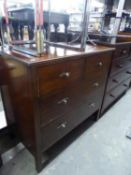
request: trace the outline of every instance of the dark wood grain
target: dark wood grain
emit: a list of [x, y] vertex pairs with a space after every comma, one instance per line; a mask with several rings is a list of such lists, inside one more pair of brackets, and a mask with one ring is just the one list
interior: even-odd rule
[[130, 83], [131, 80], [129, 79], [127, 80], [126, 80], [117, 86], [116, 88], [111, 91], [107, 93], [106, 94], [104, 100], [103, 109], [102, 107], [102, 111], [103, 113], [105, 109], [105, 111], [113, 104], [115, 103], [113, 102], [116, 102], [122, 94], [123, 94], [128, 90]]
[[[114, 104], [124, 92], [126, 92], [129, 87], [129, 85], [131, 81], [131, 42], [125, 43], [124, 42], [121, 44], [116, 44], [118, 43], [111, 45], [111, 44], [108, 46], [113, 47], [115, 46], [116, 50], [113, 52], [112, 61], [110, 72], [108, 79], [107, 85], [106, 88], [105, 95], [101, 112], [102, 115], [111, 105], [112, 104]], [[127, 86], [123, 86], [122, 83], [125, 81], [129, 82], [126, 84], [128, 84]], [[112, 90], [113, 94], [111, 97], [109, 94]], [[113, 95], [114, 97], [114, 98], [112, 97]]]
[[13, 110], [12, 109], [12, 105], [11, 92], [10, 83], [11, 85], [10, 75], [10, 71], [12, 68], [10, 64], [10, 67], [7, 66], [5, 62], [1, 57], [0, 55], [0, 89], [3, 103], [5, 114], [6, 119], [8, 126], [8, 127], [14, 124], [15, 123]]
[[111, 91], [110, 90], [118, 85], [125, 80], [129, 78], [131, 78], [131, 67], [129, 68], [128, 68], [119, 73], [114, 76], [113, 76], [110, 78], [109, 79], [107, 87], [107, 91]]
[[81, 80], [82, 76], [83, 68], [84, 64], [84, 60], [78, 59], [80, 60], [76, 60], [75, 62], [71, 60], [61, 63], [46, 65], [48, 66], [39, 67], [36, 71], [38, 82], [38, 94], [39, 96], [43, 95], [47, 95], [47, 94], [59, 92], [61, 89], [70, 87], [72, 84], [76, 82]]
[[7, 66], [12, 65], [12, 69], [10, 71], [11, 85], [10, 83], [11, 91], [12, 103], [18, 130], [22, 141], [25, 145], [32, 153], [34, 155], [37, 169], [39, 172], [43, 167], [43, 154], [50, 147], [81, 123], [88, 118], [94, 113], [98, 113], [101, 107], [105, 86], [106, 81], [110, 66], [112, 53], [113, 49], [102, 46], [94, 47], [88, 46], [86, 52], [81, 53], [73, 51], [61, 49], [57, 49], [46, 54], [41, 57], [33, 57], [25, 55], [24, 56], [19, 53], [5, 52], [2, 56]]
[[130, 56], [128, 57], [120, 59], [122, 58], [118, 59], [116, 59], [116, 60], [112, 62], [112, 64], [110, 76], [113, 76], [118, 73], [127, 68], [131, 66], [131, 57]]
[[129, 46], [131, 45], [127, 44], [129, 45], [124, 44], [126, 45], [121, 45], [123, 46], [119, 45], [121, 46], [116, 46], [116, 51], [115, 49], [113, 59], [121, 58], [125, 58], [129, 56], [129, 51], [130, 47]]

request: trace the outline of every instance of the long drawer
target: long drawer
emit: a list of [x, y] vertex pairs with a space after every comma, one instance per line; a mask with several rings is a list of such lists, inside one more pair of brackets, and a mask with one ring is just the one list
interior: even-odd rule
[[37, 70], [37, 76], [38, 74], [37, 81], [38, 86], [37, 88], [38, 94], [39, 96], [44, 95], [51, 94], [49, 93], [56, 92], [60, 92], [58, 91], [64, 88], [67, 88], [72, 84], [80, 80], [81, 80], [83, 72], [84, 60], [85, 59], [80, 59], [73, 61], [74, 60], [64, 62], [56, 63], [49, 65], [51, 64], [42, 67], [38, 67]]
[[95, 96], [88, 98], [90, 99], [85, 99], [82, 101], [83, 105], [82, 104], [79, 106], [76, 105], [76, 107], [69, 111], [68, 109], [66, 113], [63, 113], [62, 117], [60, 117], [55, 120], [44, 127], [41, 127], [41, 132], [42, 144], [43, 152], [51, 146], [68, 133], [74, 128], [78, 125], [85, 120], [95, 112], [97, 111], [100, 106], [100, 99], [98, 95], [97, 98], [98, 98], [96, 101], [96, 94], [93, 95]]
[[116, 100], [119, 98], [117, 97], [120, 97], [129, 87], [129, 85], [131, 81], [130, 77], [128, 80], [126, 80], [123, 82], [121, 84], [111, 91], [107, 93], [104, 99], [103, 107], [102, 108], [102, 112], [110, 105]]
[[129, 68], [128, 68], [124, 70], [116, 75], [109, 78], [107, 86], [107, 92], [119, 85], [120, 83], [127, 79], [131, 77], [131, 67]]
[[110, 59], [110, 54], [104, 53], [106, 54], [98, 55], [100, 54], [92, 56], [91, 56], [86, 59], [85, 68], [85, 76], [93, 78], [92, 77], [92, 73], [98, 76], [103, 76], [106, 71], [106, 74], [110, 64], [110, 60], [109, 57]]
[[121, 60], [121, 58], [114, 61], [113, 61], [111, 70], [110, 75], [111, 76], [112, 76], [118, 73], [123, 70], [127, 67], [131, 67], [131, 57], [126, 57], [128, 58], [122, 58]]
[[41, 125], [44, 126], [58, 118], [73, 110], [74, 111], [80, 106], [82, 105], [83, 107], [92, 103], [96, 106], [100, 105], [100, 100], [102, 99], [103, 89], [103, 80], [99, 79], [95, 80], [95, 79], [89, 82], [83, 83], [82, 82], [77, 84], [72, 88], [70, 88], [70, 91], [66, 90], [61, 91], [58, 93], [54, 95], [47, 97], [43, 97], [39, 99], [39, 105], [41, 120]]

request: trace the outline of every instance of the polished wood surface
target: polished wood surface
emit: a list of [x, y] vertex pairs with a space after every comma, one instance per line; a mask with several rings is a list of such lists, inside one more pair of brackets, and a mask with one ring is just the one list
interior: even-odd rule
[[35, 158], [37, 171], [40, 171], [44, 165], [43, 154], [53, 145], [64, 136], [89, 117], [94, 113], [99, 113], [101, 106], [106, 82], [111, 61], [112, 53], [114, 49], [103, 46], [94, 47], [92, 46], [87, 46], [86, 52], [77, 52], [66, 49], [50, 47], [50, 49], [41, 57], [34, 57], [6, 50], [2, 55], [2, 56], [5, 61], [7, 66], [13, 65], [13, 69], [10, 69], [11, 89], [11, 94], [13, 102], [13, 109], [19, 133], [20, 133], [21, 139], [27, 148], [31, 151]]
[[39, 57], [35, 57], [22, 53], [18, 52], [14, 50], [11, 51], [5, 48], [4, 50], [4, 54], [7, 54], [9, 58], [9, 56], [13, 56], [14, 58], [15, 59], [23, 63], [30, 65], [36, 64], [49, 63], [53, 61], [53, 62], [66, 59], [66, 60], [71, 58], [73, 59], [77, 59], [78, 56], [88, 55], [92, 55], [103, 52], [102, 53], [110, 51], [112, 51], [116, 48], [110, 48], [106, 46], [95, 46], [87, 45], [86, 48], [86, 50], [82, 52], [78, 51], [74, 51], [70, 49], [55, 47], [51, 46], [47, 48], [49, 49], [45, 49], [44, 55]]

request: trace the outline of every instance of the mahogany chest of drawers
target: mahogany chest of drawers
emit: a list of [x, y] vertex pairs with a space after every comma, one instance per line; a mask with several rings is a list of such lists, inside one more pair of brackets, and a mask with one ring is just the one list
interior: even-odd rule
[[3, 54], [3, 58], [4, 58], [7, 64], [13, 64], [15, 68], [10, 70], [11, 83], [10, 87], [12, 91], [11, 98], [13, 102], [13, 109], [16, 121], [17, 126], [22, 140], [25, 145], [31, 152], [34, 155], [36, 163], [36, 167], [39, 172], [44, 166], [43, 156], [45, 152], [59, 140], [94, 113], [99, 112], [101, 107], [106, 82], [111, 61], [112, 53], [113, 49], [103, 47], [99, 47], [94, 49], [89, 54], [88, 52], [83, 54], [77, 53], [68, 55], [64, 55], [56, 58], [56, 55], [49, 55], [47, 60], [47, 55], [42, 58], [34, 58], [30, 57], [22, 56], [16, 53], [8, 54]]
[[116, 49], [113, 54], [111, 67], [110, 72], [106, 89], [105, 94], [105, 95], [102, 107], [101, 113], [104, 113], [110, 106], [116, 102], [119, 98], [123, 94], [128, 90], [131, 80], [131, 44], [129, 43], [122, 43], [124, 44], [117, 45], [117, 44], [112, 46], [116, 48]]

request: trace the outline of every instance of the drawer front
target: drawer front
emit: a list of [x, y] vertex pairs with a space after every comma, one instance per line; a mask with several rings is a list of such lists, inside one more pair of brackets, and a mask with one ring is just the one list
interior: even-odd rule
[[[88, 105], [93, 103], [95, 105], [94, 110], [97, 108], [95, 107], [99, 108], [100, 102], [101, 98], [102, 100], [103, 88], [103, 82], [92, 80], [93, 81], [83, 84], [81, 83], [76, 85], [74, 88], [70, 88], [70, 91], [64, 91], [64, 90], [56, 94], [46, 98], [44, 97], [39, 100], [40, 116], [42, 126], [44, 126], [53, 121], [57, 118], [61, 117], [67, 113], [74, 111], [79, 107], [82, 105], [83, 107], [83, 112], [85, 107], [86, 109], [86, 104], [88, 107]], [[91, 113], [88, 114], [87, 116]]]
[[112, 76], [116, 74], [121, 71], [127, 67], [131, 67], [131, 59], [129, 56], [128, 58], [124, 58], [116, 60], [112, 63], [112, 66], [110, 76]]
[[[39, 108], [40, 106], [40, 110], [41, 116], [40, 114], [41, 125], [44, 126], [45, 126], [56, 119], [60, 117], [61, 117], [67, 113], [68, 113], [73, 110], [76, 110], [77, 107], [79, 102], [81, 101], [81, 98], [80, 93], [78, 89], [77, 90], [75, 89], [74, 90], [70, 89], [69, 93], [68, 91], [65, 92], [63, 91], [49, 97], [40, 99]], [[78, 94], [77, 91], [78, 90]]]
[[129, 88], [129, 85], [131, 81], [131, 79], [129, 79], [125, 81], [121, 83], [121, 84], [111, 91], [107, 93], [104, 99], [103, 107], [102, 108], [102, 113], [110, 104], [111, 106], [111, 102], [112, 103], [120, 96]]
[[54, 144], [64, 136], [68, 133], [75, 127], [78, 125], [78, 121], [80, 124], [80, 116], [78, 117], [79, 112], [75, 117], [74, 117], [72, 113], [66, 113], [68, 114], [58, 119], [53, 122], [51, 122], [48, 126], [41, 128], [41, 134], [42, 142], [42, 146], [41, 146], [43, 151], [47, 150], [50, 147]]
[[86, 59], [86, 65], [85, 63], [86, 69], [85, 67], [86, 73], [84, 74], [88, 77], [90, 76], [92, 79], [92, 74], [94, 74], [98, 76], [99, 74], [99, 76], [103, 76], [104, 75], [103, 73], [108, 71], [111, 59], [110, 61], [110, 59], [111, 55], [108, 53], [99, 55], [91, 56], [90, 57]]
[[129, 68], [125, 70], [120, 73], [119, 73], [113, 77], [109, 78], [109, 80], [107, 86], [107, 91], [109, 91], [117, 86], [122, 82], [127, 79], [131, 77], [131, 68]]
[[41, 131], [42, 145], [43, 151], [47, 150], [48, 148], [54, 144], [64, 136], [81, 123], [88, 118], [92, 114], [97, 111], [100, 105], [98, 103], [99, 99], [95, 104], [94, 99], [94, 97], [91, 98], [83, 101], [83, 105], [77, 106], [76, 107], [73, 111], [73, 109], [70, 111], [67, 110], [66, 113], [64, 113], [62, 117], [58, 118], [44, 127], [41, 127]]
[[123, 45], [121, 46], [117, 46], [115, 51], [114, 52], [113, 57], [114, 59], [118, 58], [122, 58], [130, 56], [129, 55], [130, 50], [129, 52], [130, 49], [129, 46], [125, 46]]
[[81, 80], [83, 72], [84, 59], [80, 59], [78, 60], [72, 61], [68, 61], [61, 63], [57, 63], [49, 65], [43, 66], [44, 67], [39, 67], [37, 71], [38, 71], [38, 90], [38, 94], [39, 96], [48, 94], [54, 92], [60, 92], [58, 91], [64, 88], [67, 88], [72, 84], [80, 80]]

